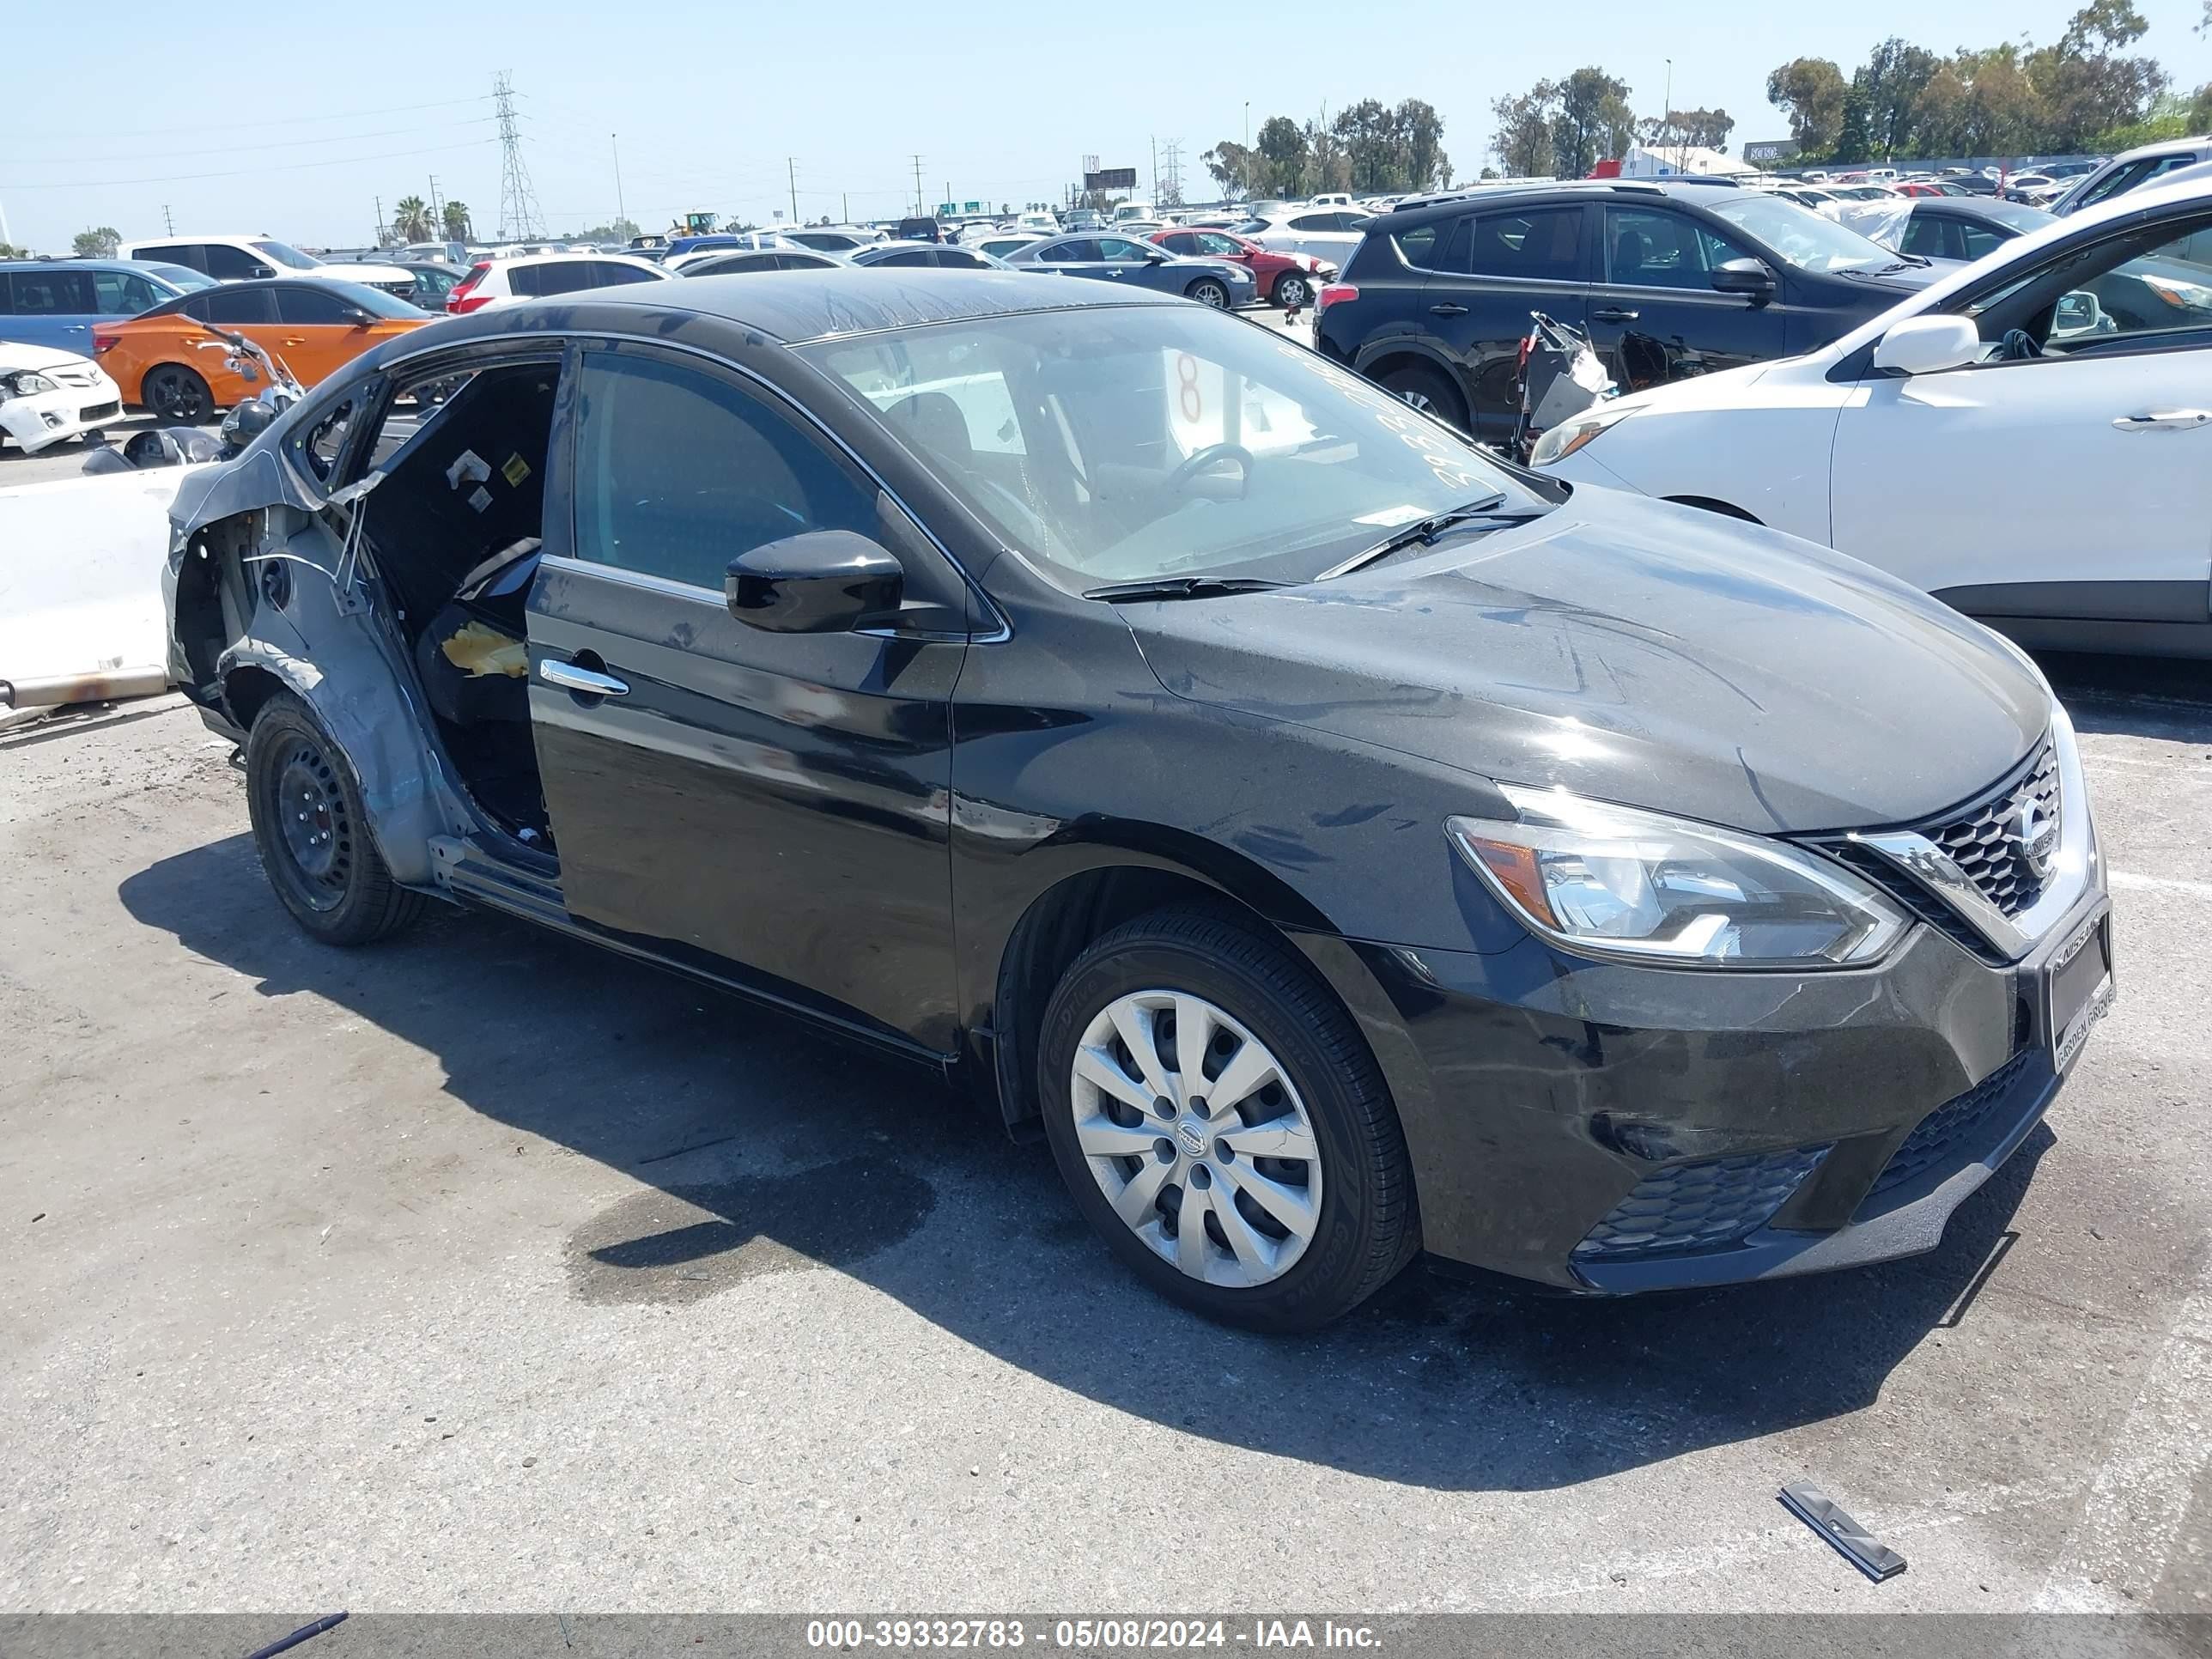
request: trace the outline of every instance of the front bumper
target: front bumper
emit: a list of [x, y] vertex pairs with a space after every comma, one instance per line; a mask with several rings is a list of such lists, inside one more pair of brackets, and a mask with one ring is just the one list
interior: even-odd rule
[[[1425, 1249], [1434, 1256], [1585, 1293], [1618, 1294], [1770, 1279], [1911, 1255], [1936, 1247], [1950, 1215], [2027, 1139], [2063, 1082], [2047, 1023], [2049, 963], [2110, 912], [2100, 872], [2026, 960], [1997, 967], [1925, 924], [1876, 968], [1808, 974], [1689, 971], [1615, 964], [1572, 957], [1532, 938], [1492, 956], [1348, 944], [1382, 999], [1359, 1012], [1399, 1104], [1414, 1167]], [[2077, 1027], [2066, 1063], [2112, 994], [2108, 979]], [[1316, 963], [1341, 984], [1345, 963]]]
[[0, 404], [0, 431], [29, 453], [61, 441], [97, 429], [104, 423], [119, 419], [122, 412], [119, 387], [102, 373], [97, 384], [88, 386], [62, 385], [54, 391], [9, 398]]

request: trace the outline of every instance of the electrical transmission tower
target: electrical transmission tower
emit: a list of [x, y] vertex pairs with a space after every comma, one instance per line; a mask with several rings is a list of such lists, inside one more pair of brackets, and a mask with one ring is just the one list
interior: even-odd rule
[[544, 235], [540, 211], [520, 149], [510, 75], [503, 70], [495, 76], [495, 93], [499, 137], [502, 150], [502, 174], [499, 214], [499, 238], [501, 241], [530, 240]]
[[1182, 176], [1180, 164], [1180, 140], [1170, 140], [1165, 146], [1164, 187], [1159, 199], [1170, 204], [1180, 204], [1182, 200]]

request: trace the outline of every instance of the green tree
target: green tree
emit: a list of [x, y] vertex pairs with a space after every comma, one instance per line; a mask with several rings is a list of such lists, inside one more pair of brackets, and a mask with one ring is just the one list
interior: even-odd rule
[[1201, 155], [1201, 163], [1215, 180], [1226, 201], [1246, 199], [1253, 193], [1255, 152], [1237, 143], [1224, 139]]
[[442, 233], [446, 239], [453, 240], [465, 240], [472, 235], [470, 210], [465, 203], [456, 200], [447, 200], [441, 205]]
[[1336, 116], [1332, 131], [1345, 162], [1348, 189], [1364, 195], [1400, 189], [1403, 170], [1395, 125], [1390, 110], [1376, 100], [1366, 99], [1346, 106]]
[[1255, 149], [1261, 165], [1260, 189], [1269, 194], [1296, 198], [1307, 194], [1310, 154], [1304, 133], [1297, 121], [1279, 114], [1265, 120], [1259, 130]]
[[2154, 58], [2127, 54], [2124, 49], [2139, 40], [2149, 27], [2130, 0], [2094, 0], [2074, 15], [2057, 44], [2030, 53], [2027, 70], [2041, 94], [2045, 110], [2044, 147], [2057, 149], [2085, 149], [2099, 133], [2143, 121], [2171, 82], [2167, 73]]
[[1593, 65], [1575, 70], [1555, 86], [1556, 111], [1550, 118], [1554, 168], [1561, 177], [1587, 177], [1597, 160], [1620, 156], [1624, 147], [1615, 142], [1633, 123], [1627, 102], [1630, 86]]
[[112, 227], [101, 226], [78, 233], [73, 239], [73, 251], [77, 258], [113, 258], [120, 242], [119, 233]]
[[1403, 188], [1413, 191], [1447, 187], [1450, 181], [1450, 164], [1442, 143], [1444, 122], [1434, 107], [1424, 100], [1410, 98], [1402, 101], [1394, 112], [1404, 161]]
[[1837, 64], [1826, 58], [1799, 58], [1771, 71], [1765, 88], [1770, 103], [1788, 115], [1791, 135], [1802, 158], [1822, 158], [1834, 150], [1842, 128], [1847, 83]]
[[1529, 91], [1518, 96], [1503, 96], [1494, 100], [1492, 108], [1495, 125], [1491, 148], [1505, 175], [1519, 177], [1551, 176], [1556, 169], [1553, 121], [1558, 90], [1554, 83], [1542, 81]]
[[410, 194], [400, 198], [394, 204], [392, 229], [400, 240], [409, 242], [429, 240], [433, 234], [430, 216], [425, 202], [418, 196]]
[[1848, 143], [1839, 142], [1838, 153], [1843, 159], [1887, 159], [1912, 151], [1915, 106], [1923, 90], [1933, 78], [1940, 62], [1934, 53], [1893, 36], [1876, 46], [1865, 64], [1855, 74], [1846, 101], [1846, 132], [1861, 145], [1855, 154]]

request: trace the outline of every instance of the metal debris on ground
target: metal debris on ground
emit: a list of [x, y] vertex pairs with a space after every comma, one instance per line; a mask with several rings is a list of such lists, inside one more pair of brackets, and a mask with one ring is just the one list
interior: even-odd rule
[[1905, 1571], [1905, 1559], [1875, 1539], [1819, 1487], [1801, 1481], [1784, 1486], [1778, 1495], [1782, 1503], [1875, 1583]]

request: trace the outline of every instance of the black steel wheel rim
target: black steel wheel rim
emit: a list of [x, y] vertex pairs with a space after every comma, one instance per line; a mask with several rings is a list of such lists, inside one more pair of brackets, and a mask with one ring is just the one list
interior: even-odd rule
[[345, 900], [352, 876], [355, 830], [334, 764], [319, 744], [304, 738], [295, 741], [276, 769], [273, 800], [270, 804], [276, 834], [279, 872], [295, 896], [315, 911], [334, 911]]

